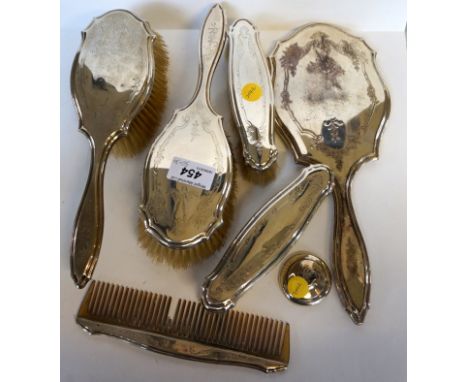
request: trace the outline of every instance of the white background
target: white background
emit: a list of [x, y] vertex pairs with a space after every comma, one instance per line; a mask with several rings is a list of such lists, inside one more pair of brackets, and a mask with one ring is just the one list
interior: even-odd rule
[[[406, 0], [355, 0], [351, 1], [337, 0], [236, 0], [220, 2], [227, 12], [231, 21], [241, 17], [250, 19], [262, 30], [288, 30], [313, 21], [329, 22], [357, 30], [376, 31], [404, 31], [406, 24]], [[82, 28], [90, 23], [92, 18], [111, 9], [123, 8], [129, 9], [143, 17], [153, 25], [154, 29], [199, 29], [209, 9], [215, 2], [208, 0], [173, 0], [169, 1], [105, 0], [97, 1], [85, 0], [81, 1], [61, 0], [61, 29], [68, 29]]]
[[[2, 274], [0, 281], [2, 300], [0, 322], [2, 329], [2, 378], [9, 380], [60, 381], [60, 269], [59, 265], [60, 249], [60, 138], [60, 6], [59, 0], [39, 1], [25, 1], [3, 3], [2, 10], [4, 17], [0, 26], [0, 40], [4, 54], [0, 63], [0, 69], [3, 75], [0, 96], [2, 115], [2, 147], [0, 154], [3, 181], [0, 189]], [[464, 115], [468, 77], [461, 74], [466, 72], [466, 4], [456, 0], [425, 2], [410, 0], [408, 7], [408, 170], [408, 381], [467, 381], [466, 346], [468, 339], [468, 310], [466, 304], [466, 271], [468, 264], [466, 253], [466, 217], [468, 213], [465, 143], [468, 139]], [[156, 374], [151, 380], [160, 380]], [[307, 378], [314, 378], [312, 371]]]
[[[353, 195], [356, 211], [370, 256], [372, 275], [372, 305], [365, 324], [359, 328], [352, 323], [340, 305], [335, 289], [318, 307], [295, 306], [283, 297], [277, 285], [277, 267], [265, 277], [238, 302], [239, 309], [288, 321], [291, 325], [291, 362], [287, 372], [273, 376], [266, 376], [254, 370], [184, 361], [148, 352], [106, 336], [87, 336], [74, 322], [74, 316], [84, 292], [75, 289], [69, 275], [69, 248], [73, 221], [87, 174], [89, 150], [86, 140], [77, 130], [77, 119], [70, 96], [68, 79], [72, 60], [80, 42], [80, 31], [88, 25], [92, 17], [114, 8], [127, 8], [151, 23], [152, 27], [163, 35], [168, 46], [171, 62], [169, 73], [169, 100], [162, 124], [168, 121], [173, 109], [186, 105], [195, 87], [197, 69], [196, 64], [199, 30], [211, 2], [134, 3], [129, 1], [111, 2], [62, 2], [61, 33], [61, 285], [61, 373], [63, 381], [137, 381], [190, 379], [195, 381], [218, 380], [279, 380], [298, 381], [312, 378], [317, 381], [403, 381], [406, 373], [406, 50], [404, 28], [406, 16], [403, 2], [353, 2], [353, 7], [337, 0], [325, 2], [238, 2], [225, 4], [229, 23], [239, 16], [248, 17], [260, 27], [263, 46], [266, 52], [270, 51], [274, 41], [285, 36], [288, 30], [305, 22], [324, 21], [343, 25], [366, 40], [378, 53], [377, 63], [392, 97], [392, 110], [382, 138], [379, 161], [364, 165], [355, 177]], [[187, 271], [177, 271], [151, 262], [136, 243], [135, 227], [144, 154], [132, 160], [109, 160], [105, 180], [106, 222], [102, 252], [94, 278], [169, 294], [175, 297], [199, 298], [199, 284], [219, 259], [221, 252], [202, 264]], [[281, 171], [274, 183], [262, 187], [254, 186], [248, 194], [238, 195], [235, 226], [239, 227], [259, 206], [293, 178], [301, 170], [279, 141]], [[313, 250], [330, 264], [333, 207], [330, 197], [322, 206], [293, 250], [306, 249]], [[227, 90], [226, 56], [224, 54], [214, 78], [212, 93], [213, 107], [225, 117], [226, 131], [233, 136]]]

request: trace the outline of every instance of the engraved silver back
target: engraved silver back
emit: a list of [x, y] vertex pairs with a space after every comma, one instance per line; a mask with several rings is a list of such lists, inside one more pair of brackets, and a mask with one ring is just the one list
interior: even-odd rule
[[71, 90], [80, 118], [80, 128], [88, 133], [95, 142], [103, 143], [108, 139], [114, 139], [119, 135], [125, 134], [131, 121], [140, 110], [150, 94], [154, 77], [154, 62], [152, 45], [155, 35], [147, 24], [126, 10], [114, 10], [94, 19], [86, 30], [82, 32], [82, 44], [73, 64], [71, 79]]
[[[143, 183], [143, 200], [140, 208], [146, 231], [164, 245], [174, 249], [189, 248], [209, 238], [223, 223], [223, 208], [231, 190], [232, 176], [232, 157], [228, 142], [223, 130], [222, 117], [213, 111], [209, 97], [209, 90], [213, 73], [222, 51], [225, 40], [225, 16], [222, 7], [217, 5], [211, 9], [203, 26], [200, 44], [200, 69], [197, 89], [191, 102], [187, 107], [177, 110], [168, 124], [154, 142], [146, 159]], [[215, 168], [216, 173], [209, 190], [167, 179], [167, 175], [174, 156]]]
[[143, 107], [151, 92], [155, 73], [153, 51], [153, 43], [155, 35], [147, 24], [126, 10], [114, 10], [96, 18], [82, 34], [83, 42], [74, 60], [71, 76], [71, 89], [80, 119], [80, 130], [84, 132], [89, 141], [91, 149], [90, 171], [87, 183], [76, 218], [71, 251], [71, 273], [76, 285], [82, 288], [91, 277], [99, 256], [104, 228], [103, 182], [106, 163], [110, 150], [117, 139], [126, 135], [132, 120]]
[[334, 26], [326, 24], [310, 24], [300, 28], [288, 38], [278, 42], [271, 56], [270, 61], [274, 75], [275, 110], [279, 118], [280, 131], [288, 138], [298, 162], [306, 164], [319, 162], [328, 165], [339, 180], [345, 178], [353, 166], [364, 158], [373, 157], [377, 154], [379, 138], [389, 110], [389, 96], [375, 66], [375, 52], [361, 39], [351, 35]]
[[229, 83], [232, 107], [243, 146], [243, 154], [246, 164], [257, 170], [266, 170], [276, 161], [278, 152], [274, 142], [273, 119], [273, 91], [267, 62], [259, 42], [259, 33], [253, 24], [244, 19], [239, 19], [231, 25], [229, 32], [230, 53], [229, 58]]

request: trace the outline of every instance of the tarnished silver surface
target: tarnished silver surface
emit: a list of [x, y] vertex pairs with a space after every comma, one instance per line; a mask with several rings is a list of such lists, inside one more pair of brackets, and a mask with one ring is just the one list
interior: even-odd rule
[[243, 146], [243, 154], [246, 164], [257, 170], [266, 170], [276, 161], [278, 153], [274, 142], [273, 93], [270, 75], [268, 69], [267, 62], [260, 44], [258, 31], [252, 23], [244, 19], [239, 19], [232, 24], [229, 31], [229, 82], [232, 107]]
[[[212, 77], [224, 45], [226, 35], [224, 11], [220, 5], [215, 5], [210, 11], [203, 25], [200, 46], [200, 64], [198, 85], [194, 97], [188, 106], [175, 112], [168, 124], [154, 142], [146, 159], [143, 180], [143, 200], [140, 208], [146, 231], [168, 248], [189, 248], [209, 238], [223, 222], [223, 208], [231, 190], [232, 176], [232, 155], [223, 128], [221, 116], [215, 113], [211, 107], [209, 93]], [[209, 190], [167, 179], [167, 175], [174, 156], [212, 167], [217, 171]]]
[[287, 251], [298, 238], [305, 228], [323, 199], [330, 193], [333, 187], [333, 176], [325, 165], [311, 165], [304, 169], [298, 178], [266, 204], [251, 218], [227, 249], [225, 254], [214, 270], [206, 279], [202, 288], [202, 301], [207, 309], [224, 310], [232, 308], [240, 297], [244, 293], [264, 274], [276, 263], [283, 258]]
[[334, 189], [335, 209], [334, 260], [336, 285], [344, 306], [355, 323], [362, 323], [368, 308], [370, 287], [370, 275], [368, 258], [364, 242], [358, 226], [351, 202], [351, 181], [356, 170], [366, 161], [377, 158], [379, 140], [390, 109], [390, 98], [375, 66], [375, 52], [361, 39], [353, 36], [333, 26], [325, 24], [310, 24], [298, 29], [288, 38], [277, 43], [270, 60], [273, 76], [276, 112], [280, 129], [292, 147], [297, 161], [304, 164], [322, 163], [330, 167], [337, 181]]
[[89, 140], [91, 149], [90, 173], [76, 218], [71, 251], [71, 273], [77, 287], [83, 287], [91, 277], [97, 262], [102, 242], [104, 220], [103, 191], [103, 181], [106, 161], [112, 146], [116, 140], [127, 134], [130, 123], [145, 103], [151, 91], [154, 75], [153, 41], [155, 37], [148, 24], [139, 19], [128, 11], [114, 10], [96, 18], [82, 34], [82, 43], [74, 61], [71, 74], [71, 89], [80, 119], [80, 129]]
[[[254, 368], [269, 373], [284, 371], [288, 367], [290, 355], [290, 328], [288, 323], [244, 312], [234, 310], [225, 314], [207, 311], [200, 303], [181, 299], [172, 303], [172, 297], [99, 281], [93, 281], [83, 299], [75, 321], [91, 334], [105, 334], [119, 338], [151, 351], [189, 360], [235, 365]], [[171, 305], [176, 305], [172, 315]]]
[[282, 264], [279, 274], [279, 283], [286, 297], [293, 302], [303, 305], [314, 305], [319, 303], [323, 298], [327, 296], [330, 291], [332, 284], [332, 278], [330, 270], [323, 260], [309, 252], [305, 251], [300, 251], [293, 254]]

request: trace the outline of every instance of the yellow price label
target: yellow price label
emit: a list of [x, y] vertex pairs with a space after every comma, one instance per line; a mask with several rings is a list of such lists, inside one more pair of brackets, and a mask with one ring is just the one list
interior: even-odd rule
[[262, 94], [262, 90], [261, 86], [255, 83], [246, 83], [248, 84], [244, 85], [241, 92], [244, 99], [250, 102], [252, 102], [256, 101], [261, 98]]
[[288, 291], [291, 296], [295, 298], [304, 298], [309, 292], [308, 284], [306, 280], [302, 277], [298, 276], [292, 276], [288, 281], [288, 286], [287, 284]]

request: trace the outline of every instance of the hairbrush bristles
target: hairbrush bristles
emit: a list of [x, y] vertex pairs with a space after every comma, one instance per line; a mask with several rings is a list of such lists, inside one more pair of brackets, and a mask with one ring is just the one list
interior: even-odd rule
[[[252, 168], [250, 164], [246, 162], [243, 151], [243, 145], [241, 140], [237, 131], [233, 131], [229, 132], [225, 132], [230, 144], [235, 170], [239, 175], [242, 180], [259, 185], [264, 185], [269, 183], [275, 179], [277, 174], [278, 162], [276, 161], [268, 168], [264, 170], [257, 170]], [[230, 119], [230, 125], [234, 130], [237, 129], [235, 118], [231, 114]]]
[[155, 64], [155, 74], [154, 81], [150, 95], [143, 108], [132, 121], [126, 137], [117, 141], [112, 150], [113, 155], [120, 158], [131, 157], [141, 152], [153, 139], [160, 125], [167, 98], [167, 72], [169, 63], [169, 59], [166, 45], [161, 35], [157, 33], [153, 43], [153, 52]]
[[223, 209], [223, 224], [206, 240], [192, 247], [185, 249], [174, 249], [167, 247], [161, 243], [149, 233], [147, 232], [141, 218], [138, 223], [138, 239], [141, 248], [145, 249], [150, 257], [157, 262], [165, 263], [177, 269], [183, 269], [200, 262], [213, 254], [223, 246], [225, 237], [228, 232], [232, 222], [233, 218], [234, 201], [236, 193], [236, 183], [234, 173], [230, 194]]
[[260, 171], [261, 170], [256, 170], [247, 166], [241, 166], [242, 177], [252, 183], [259, 185], [263, 185], [267, 184], [271, 182], [275, 179], [278, 165], [275, 162], [271, 167], [266, 170]]
[[263, 185], [269, 183], [275, 179], [277, 171], [278, 166], [277, 161], [271, 165], [268, 169], [264, 170], [257, 170], [253, 168], [247, 163], [245, 162], [243, 154], [243, 147], [241, 141], [237, 141], [235, 145], [235, 152], [232, 153], [235, 158], [236, 168], [242, 179], [246, 180], [251, 183], [259, 185]]

